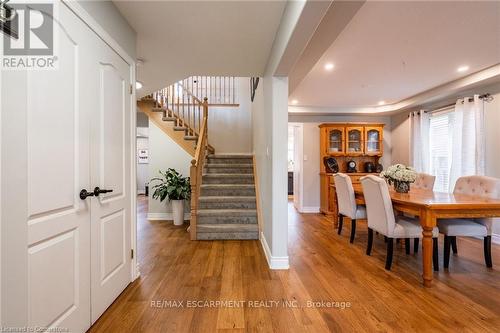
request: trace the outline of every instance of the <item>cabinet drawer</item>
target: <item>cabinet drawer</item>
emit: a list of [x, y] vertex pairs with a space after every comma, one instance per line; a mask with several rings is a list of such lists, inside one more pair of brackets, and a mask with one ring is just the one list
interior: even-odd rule
[[354, 176], [350, 176], [351, 180], [353, 184], [357, 184], [360, 183], [360, 179], [365, 176], [357, 175], [352, 175]]

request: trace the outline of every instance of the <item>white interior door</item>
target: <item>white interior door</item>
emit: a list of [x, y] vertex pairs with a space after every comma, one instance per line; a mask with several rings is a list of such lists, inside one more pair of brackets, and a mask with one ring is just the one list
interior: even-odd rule
[[[54, 25], [57, 30], [59, 66], [57, 70], [37, 71], [3, 71], [1, 77], [0, 141], [1, 145], [1, 249], [2, 259], [1, 280], [2, 286], [1, 327], [57, 327], [67, 329], [71, 332], [84, 332], [114, 300], [130, 281], [131, 221], [131, 117], [136, 114], [130, 108], [130, 66], [123, 60], [71, 11], [61, 2], [57, 21]], [[96, 186], [114, 191], [81, 200], [79, 194], [81, 189], [92, 191]]]
[[92, 149], [91, 156], [91, 183], [103, 190], [112, 190], [112, 192], [100, 194], [98, 198], [93, 198], [91, 210], [91, 245], [92, 285], [91, 292], [92, 314], [92, 323], [96, 320], [116, 298], [130, 282], [131, 270], [131, 213], [130, 209], [131, 197], [131, 185], [130, 170], [132, 162], [131, 146], [130, 123], [131, 119], [130, 100], [130, 66], [102, 41], [101, 45], [95, 54], [95, 68], [98, 72], [99, 82], [96, 86], [95, 97], [98, 103], [93, 116], [91, 142]]
[[2, 76], [1, 117], [1, 145], [2, 283], [2, 326], [21, 327], [30, 326], [67, 328], [72, 332], [84, 332], [90, 325], [90, 202], [79, 198], [80, 189], [91, 187], [89, 171], [89, 111], [94, 107], [92, 96], [88, 94], [87, 87], [92, 84], [94, 79], [88, 70], [91, 64], [86, 57], [94, 41], [92, 32], [64, 6], [60, 6], [59, 21], [55, 26], [59, 43], [59, 66], [58, 70], [36, 71], [3, 71]]

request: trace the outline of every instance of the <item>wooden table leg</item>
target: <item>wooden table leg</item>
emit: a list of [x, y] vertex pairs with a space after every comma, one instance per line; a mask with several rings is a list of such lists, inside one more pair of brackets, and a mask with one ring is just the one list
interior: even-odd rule
[[436, 219], [430, 211], [424, 210], [420, 215], [420, 220], [423, 230], [422, 248], [423, 254], [422, 253], [423, 265], [423, 283], [425, 287], [431, 287], [432, 283], [433, 275], [432, 263], [433, 249], [433, 244], [432, 235], [433, 228], [436, 224]]

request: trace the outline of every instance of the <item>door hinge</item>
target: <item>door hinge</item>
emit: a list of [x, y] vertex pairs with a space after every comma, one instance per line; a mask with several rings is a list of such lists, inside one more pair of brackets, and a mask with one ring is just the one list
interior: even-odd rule
[[134, 251], [135, 250], [131, 249], [131, 259], [135, 258], [134, 257]]
[[132, 94], [133, 92], [133, 86], [134, 85], [130, 84], [130, 88], [129, 93]]

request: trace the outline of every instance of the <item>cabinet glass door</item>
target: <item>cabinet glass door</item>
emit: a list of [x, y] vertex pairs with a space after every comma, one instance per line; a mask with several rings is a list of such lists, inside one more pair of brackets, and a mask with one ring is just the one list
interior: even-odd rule
[[366, 128], [366, 148], [365, 150], [366, 154], [371, 155], [377, 155], [381, 154], [382, 148], [382, 139], [381, 130], [377, 128]]
[[348, 140], [347, 150], [347, 154], [352, 155], [359, 155], [363, 154], [363, 129], [361, 128], [348, 128], [347, 132]]
[[328, 146], [327, 144], [328, 153], [334, 155], [343, 154], [344, 152], [344, 133], [343, 129], [336, 128], [334, 129], [329, 129], [328, 132]]

